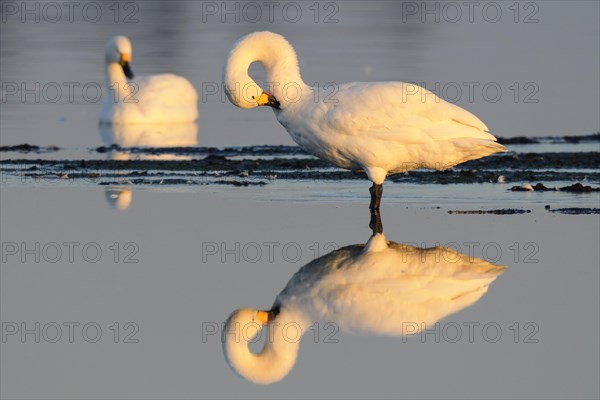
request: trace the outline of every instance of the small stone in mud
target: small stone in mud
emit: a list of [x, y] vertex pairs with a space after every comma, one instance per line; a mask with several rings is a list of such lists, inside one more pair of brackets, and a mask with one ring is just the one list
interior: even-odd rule
[[529, 184], [524, 184], [520, 186], [514, 186], [509, 190], [514, 191], [532, 191], [536, 190]]
[[521, 136], [516, 136], [518, 137], [509, 138], [497, 137], [497, 139], [498, 143], [503, 144], [538, 144], [539, 140], [532, 138]]
[[0, 152], [21, 152], [26, 153], [31, 152], [33, 151], [38, 152], [42, 149], [38, 146], [26, 144], [20, 144], [22, 145], [6, 146], [1, 146], [0, 148]]
[[116, 145], [117, 144], [113, 144], [109, 146], [101, 146], [96, 148], [95, 151], [99, 153], [106, 153], [110, 151], [120, 150], [120, 146]]
[[514, 186], [509, 190], [514, 191], [563, 191], [577, 193], [600, 191], [600, 188], [597, 187], [585, 186], [579, 182], [572, 185], [559, 188], [553, 187], [547, 187], [541, 183], [537, 183], [534, 187], [528, 184], [524, 184], [520, 186]]
[[522, 214], [531, 212], [531, 210], [519, 209], [499, 209], [495, 210], [456, 210], [452, 211], [452, 210], [448, 211], [449, 214], [486, 214], [505, 215]]
[[572, 215], [581, 215], [596, 214], [600, 214], [600, 208], [581, 208], [574, 207], [570, 208], [563, 208], [548, 210], [553, 213], [558, 213]]
[[213, 184], [230, 185], [238, 187], [259, 186], [262, 186], [267, 184], [266, 182], [262, 181], [232, 181], [222, 180], [218, 180], [211, 183]]
[[196, 184], [196, 183], [192, 181], [187, 179], [169, 178], [165, 178], [158, 181], [152, 181], [153, 184], [168, 185], [175, 185], [192, 184]]
[[560, 188], [559, 190], [564, 191], [578, 193], [600, 191], [599, 187], [594, 188], [590, 186], [585, 186], [579, 182], [572, 185]]
[[227, 161], [227, 158], [224, 156], [211, 154], [202, 159], [205, 161]]

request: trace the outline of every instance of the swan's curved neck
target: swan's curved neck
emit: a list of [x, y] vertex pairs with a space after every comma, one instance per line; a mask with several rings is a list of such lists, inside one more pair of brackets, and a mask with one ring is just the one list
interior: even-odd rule
[[286, 376], [295, 364], [302, 334], [307, 328], [304, 323], [286, 318], [280, 313], [277, 319], [267, 325], [261, 334], [266, 335], [265, 344], [261, 352], [257, 354], [251, 352], [248, 346], [249, 341], [254, 339], [248, 336], [255, 332], [254, 322], [231, 319], [225, 325], [222, 336], [223, 348], [226, 359], [232, 369], [242, 377], [255, 383], [268, 384], [281, 380]]
[[[261, 63], [265, 70], [267, 80], [268, 90], [281, 102], [285, 104], [288, 97], [296, 96], [295, 91], [300, 90], [301, 95], [308, 94], [309, 87], [303, 81], [300, 72], [296, 53], [293, 48], [283, 37], [275, 36], [266, 37], [260, 32], [244, 38], [232, 50], [225, 66], [225, 81], [231, 89], [237, 89], [232, 85], [239, 85], [243, 91], [244, 85], [257, 83], [248, 75], [248, 67], [255, 62]], [[294, 93], [289, 95], [288, 91]]]
[[116, 102], [124, 100], [129, 94], [131, 90], [130, 85], [128, 85], [127, 79], [121, 66], [117, 63], [111, 62], [107, 62], [106, 69], [106, 86], [105, 101], [116, 101]]

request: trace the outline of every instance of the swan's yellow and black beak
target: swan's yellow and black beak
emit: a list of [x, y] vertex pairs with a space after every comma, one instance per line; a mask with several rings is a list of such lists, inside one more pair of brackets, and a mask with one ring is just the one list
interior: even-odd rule
[[257, 318], [262, 324], [266, 324], [271, 322], [275, 320], [275, 319], [279, 313], [279, 308], [278, 306], [273, 308], [269, 311], [258, 311], [257, 314]]
[[280, 109], [280, 102], [271, 94], [267, 92], [263, 92], [258, 98], [256, 103], [260, 106], [268, 106], [272, 107], [276, 109]]
[[130, 64], [131, 58], [130, 54], [120, 54], [120, 58], [119, 63], [121, 66], [125, 74], [128, 79], [133, 79], [134, 77]]

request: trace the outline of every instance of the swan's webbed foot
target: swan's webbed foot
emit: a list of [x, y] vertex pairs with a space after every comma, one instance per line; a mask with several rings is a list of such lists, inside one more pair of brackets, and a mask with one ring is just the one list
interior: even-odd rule
[[372, 210], [371, 213], [371, 217], [369, 226], [372, 230], [373, 235], [375, 235], [379, 233], [383, 233], [383, 228], [382, 221], [379, 210]]
[[371, 186], [369, 190], [371, 195], [370, 210], [373, 211], [379, 211], [380, 207], [381, 200], [383, 192], [383, 185], [381, 184], [377, 184], [373, 183], [372, 188]]

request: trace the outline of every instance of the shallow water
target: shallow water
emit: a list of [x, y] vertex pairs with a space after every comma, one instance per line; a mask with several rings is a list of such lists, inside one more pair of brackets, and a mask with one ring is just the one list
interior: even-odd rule
[[[0, 65], [2, 72], [1, 145], [59, 146], [37, 152], [2, 151], [0, 155], [1, 313], [0, 398], [598, 398], [600, 316], [600, 192], [514, 192], [509, 189], [543, 175], [546, 187], [565, 187], [577, 181], [598, 188], [598, 142], [517, 144], [507, 146], [518, 162], [500, 167], [493, 163], [459, 167], [447, 174], [417, 172], [390, 178], [385, 186], [382, 211], [384, 233], [389, 240], [422, 248], [442, 246], [505, 268], [478, 301], [443, 318], [422, 334], [389, 337], [346, 333], [323, 321], [304, 333], [296, 362], [288, 375], [271, 386], [256, 385], [237, 376], [226, 364], [221, 343], [221, 325], [234, 309], [245, 307], [268, 310], [294, 273], [304, 265], [339, 248], [370, 240], [367, 180], [320, 164], [311, 169], [280, 167], [286, 163], [315, 160], [290, 148], [244, 148], [240, 145], [294, 145], [269, 110], [237, 110], [211, 89], [219, 85], [223, 59], [235, 39], [251, 31], [268, 29], [284, 34], [297, 48], [304, 80], [321, 84], [361, 80], [401, 80], [421, 83], [448, 98], [457, 86], [464, 91], [456, 103], [477, 114], [498, 136], [558, 136], [597, 133], [600, 85], [598, 2], [522, 2], [516, 24], [511, 3], [483, 2], [481, 7], [502, 7], [501, 21], [492, 24], [477, 12], [469, 23], [466, 8], [459, 20], [404, 18], [414, 2], [373, 1], [321, 2], [281, 2], [281, 7], [301, 7], [303, 15], [295, 24], [276, 12], [274, 21], [220, 20], [223, 2], [141, 1], [121, 3], [116, 23], [109, 3], [100, 6], [104, 15], [94, 24], [75, 12], [75, 21], [24, 23], [3, 6], [0, 27]], [[144, 126], [125, 133], [97, 125], [98, 104], [78, 90], [72, 101], [65, 90], [57, 103], [48, 100], [52, 93], [7, 93], [14, 85], [103, 84], [102, 49], [107, 38], [121, 32], [134, 41], [133, 69], [142, 74], [170, 71], [187, 76], [201, 93], [199, 124], [168, 128], [169, 144]], [[504, 94], [495, 102], [478, 91], [470, 102], [466, 84], [498, 84]], [[234, 163], [263, 159], [280, 169], [237, 170]], [[205, 151], [151, 151], [147, 147], [206, 146]], [[567, 215], [554, 211], [565, 208], [593, 210], [592, 215]], [[511, 215], [461, 214], [508, 209], [523, 213]], [[214, 166], [201, 164], [209, 154], [221, 154]], [[374, 301], [372, 314], [383, 315], [386, 309]], [[416, 3], [418, 7], [443, 7], [441, 2]], [[106, 162], [96, 170], [88, 166], [92, 161]], [[242, 7], [241, 3], [227, 1], [225, 7]], [[311, 4], [320, 9], [316, 24]], [[260, 79], [262, 73], [253, 65], [251, 72]], [[111, 160], [122, 162], [123, 168], [111, 166]], [[129, 168], [128, 159], [143, 164]], [[324, 24], [328, 15], [338, 21]]]
[[[423, 193], [424, 189], [403, 184], [404, 206], [394, 201], [394, 188], [387, 191], [383, 211], [383, 226], [388, 239], [421, 247], [448, 246], [508, 268], [477, 304], [442, 320], [437, 344], [434, 333], [403, 338], [335, 333], [336, 343], [323, 339], [332, 332], [321, 325], [318, 340], [313, 332], [304, 335], [297, 363], [287, 377], [273, 386], [257, 386], [236, 377], [223, 360], [219, 335], [205, 333], [208, 325], [220, 324], [236, 307], [268, 308], [297, 268], [337, 247], [366, 242], [370, 235], [366, 198], [321, 198], [318, 187], [293, 188], [294, 192], [315, 197], [297, 201], [269, 201], [252, 189], [211, 189], [190, 192], [135, 190], [131, 207], [122, 213], [109, 205], [99, 188], [59, 187], [27, 187], [2, 190], [2, 240], [32, 249], [34, 254], [10, 254], [2, 268], [2, 319], [34, 330], [35, 321], [41, 323], [40, 344], [33, 335], [9, 335], [2, 347], [3, 397], [135, 397], [152, 398], [247, 397], [251, 398], [324, 397], [403, 397], [484, 398], [538, 396], [591, 398], [597, 393], [598, 351], [598, 216], [570, 216], [547, 213], [534, 193], [518, 194], [522, 205], [533, 212], [515, 216], [451, 215], [446, 212], [456, 207], [479, 209], [482, 204], [512, 206], [482, 190], [449, 203], [448, 199], [465, 188], [444, 186], [445, 198], [428, 186], [429, 198], [412, 197], [413, 189]], [[91, 321], [103, 329], [96, 344], [95, 324], [83, 336], [82, 327]], [[54, 324], [61, 325], [63, 336], [54, 344]], [[66, 323], [77, 323], [70, 344]], [[75, 242], [72, 263], [64, 243]], [[477, 326], [471, 343], [468, 336], [469, 322]], [[462, 337], [454, 342], [456, 324], [462, 328]], [[40, 243], [39, 262], [35, 260], [35, 243]], [[52, 242], [63, 250], [57, 257]], [[496, 327], [503, 329], [496, 342]], [[265, 243], [272, 243], [272, 257]]]

